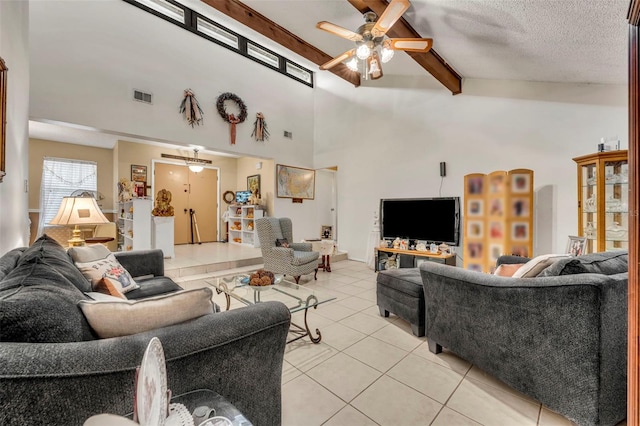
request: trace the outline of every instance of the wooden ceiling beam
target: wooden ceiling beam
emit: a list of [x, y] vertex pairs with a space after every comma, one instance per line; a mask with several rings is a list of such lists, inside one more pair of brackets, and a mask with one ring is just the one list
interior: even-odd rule
[[[251, 8], [237, 0], [200, 0], [206, 4], [279, 44], [295, 53], [316, 64], [321, 65], [334, 58], [325, 53]], [[343, 64], [338, 64], [329, 71], [358, 87], [360, 84], [360, 77], [358, 73], [350, 70]]]
[[[455, 95], [462, 92], [462, 77], [456, 73], [432, 47], [427, 53], [411, 52], [405, 52], [440, 82]], [[400, 18], [389, 30], [386, 34], [390, 37], [399, 38], [423, 38], [404, 18]], [[373, 11], [380, 17], [389, 4], [386, 0], [348, 0], [350, 4], [362, 13]]]

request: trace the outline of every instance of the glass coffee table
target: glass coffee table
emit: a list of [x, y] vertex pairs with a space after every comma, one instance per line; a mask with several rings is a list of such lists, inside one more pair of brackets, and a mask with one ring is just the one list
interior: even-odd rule
[[307, 319], [307, 313], [310, 308], [316, 309], [321, 304], [334, 300], [334, 296], [290, 282], [281, 275], [276, 275], [276, 283], [269, 286], [252, 286], [242, 282], [249, 274], [238, 274], [204, 280], [207, 284], [215, 288], [217, 294], [224, 293], [226, 300], [226, 310], [230, 309], [231, 298], [239, 301], [246, 305], [250, 305], [267, 301], [279, 301], [285, 304], [292, 314], [304, 310], [304, 327], [292, 322], [290, 332], [297, 336], [287, 342], [287, 344], [307, 336], [315, 344], [319, 343], [322, 337], [319, 329], [315, 328], [315, 336], [310, 330]]

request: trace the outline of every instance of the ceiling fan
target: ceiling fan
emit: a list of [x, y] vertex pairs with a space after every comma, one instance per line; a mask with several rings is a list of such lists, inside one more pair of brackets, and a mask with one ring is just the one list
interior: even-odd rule
[[317, 22], [317, 28], [338, 36], [356, 42], [356, 47], [341, 54], [319, 67], [323, 70], [327, 70], [346, 60], [351, 59], [344, 64], [353, 71], [359, 71], [363, 79], [377, 79], [383, 76], [381, 63], [387, 63], [393, 56], [395, 50], [418, 52], [428, 52], [431, 48], [433, 42], [431, 38], [387, 38], [386, 33], [410, 6], [409, 0], [392, 0], [380, 17], [376, 20], [377, 15], [371, 11], [364, 13], [365, 23], [358, 28], [355, 32], [326, 21]]

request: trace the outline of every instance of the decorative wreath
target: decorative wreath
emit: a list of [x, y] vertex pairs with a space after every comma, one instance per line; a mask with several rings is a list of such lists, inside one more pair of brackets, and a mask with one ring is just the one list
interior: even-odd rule
[[223, 195], [223, 199], [227, 204], [231, 204], [235, 199], [235, 193], [232, 191], [226, 191]]
[[230, 123], [229, 115], [225, 109], [224, 102], [228, 100], [232, 101], [236, 103], [240, 111], [238, 117], [236, 117], [239, 123], [244, 122], [247, 116], [247, 108], [243, 101], [238, 96], [234, 94], [229, 92], [225, 92], [218, 97], [216, 105], [218, 113], [222, 117], [225, 122]]

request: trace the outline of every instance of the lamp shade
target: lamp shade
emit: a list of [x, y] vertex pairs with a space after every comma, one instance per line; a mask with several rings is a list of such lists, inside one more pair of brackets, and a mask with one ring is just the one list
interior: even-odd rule
[[90, 197], [64, 197], [57, 214], [49, 223], [53, 225], [71, 225], [94, 224], [109, 223], [109, 221], [102, 213], [95, 199]]

